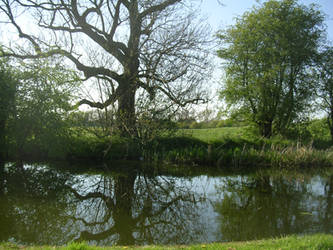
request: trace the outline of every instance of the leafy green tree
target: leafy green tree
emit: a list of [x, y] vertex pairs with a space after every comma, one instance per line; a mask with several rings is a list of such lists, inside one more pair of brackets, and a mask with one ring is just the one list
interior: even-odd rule
[[15, 95], [17, 81], [14, 74], [12, 70], [6, 61], [2, 60], [0, 63], [0, 161], [4, 160], [6, 156], [8, 144], [7, 140], [8, 124], [8, 120], [11, 114], [13, 114], [14, 109]]
[[259, 7], [255, 7], [236, 20], [236, 24], [217, 34], [223, 45], [218, 54], [225, 64], [225, 70], [226, 80], [225, 85], [221, 92], [221, 97], [233, 108], [257, 124], [262, 136], [271, 137], [274, 127], [278, 132], [288, 127], [302, 112], [306, 110], [307, 104], [312, 92], [311, 87], [311, 79], [309, 71], [324, 35], [323, 20], [323, 15], [315, 5], [306, 6], [298, 4], [297, 0], [270, 0], [265, 2]]
[[[74, 87], [77, 83], [77, 77], [75, 73], [67, 69], [54, 57], [53, 61], [47, 60], [40, 60], [23, 64], [19, 66], [20, 70], [19, 74], [20, 80], [17, 89], [15, 99], [15, 115], [10, 123], [12, 140], [14, 143], [13, 147], [16, 152], [18, 157], [22, 157], [27, 152], [27, 148], [31, 149], [34, 148], [34, 153], [46, 155], [53, 150], [63, 150], [66, 145], [61, 145], [63, 139], [66, 137], [68, 130], [66, 119], [68, 115], [68, 111], [72, 109]], [[59, 152], [52, 152], [55, 154], [61, 153]]]
[[319, 58], [319, 62], [317, 70], [317, 74], [319, 77], [320, 87], [318, 91], [318, 95], [321, 100], [321, 107], [327, 114], [327, 122], [329, 127], [332, 140], [333, 142], [333, 47], [328, 46], [324, 49]]

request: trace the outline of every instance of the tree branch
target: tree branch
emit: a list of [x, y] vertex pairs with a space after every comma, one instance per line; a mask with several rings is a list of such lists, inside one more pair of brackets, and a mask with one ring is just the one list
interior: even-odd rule
[[178, 2], [181, 2], [181, 0], [168, 0], [162, 3], [151, 7], [147, 9], [141, 13], [140, 13], [139, 17], [141, 20], [148, 15], [153, 13], [155, 12], [162, 11], [167, 8], [167, 7], [172, 5]]
[[41, 50], [40, 46], [38, 44], [32, 37], [25, 33], [24, 33], [20, 27], [16, 22], [13, 14], [8, 0], [2, 2], [4, 2], [6, 8], [3, 8], [1, 5], [0, 8], [8, 17], [11, 23], [14, 25], [18, 32], [20, 38], [24, 38], [30, 41], [32, 44], [36, 52], [39, 53]]
[[117, 101], [121, 94], [120, 88], [118, 87], [115, 92], [111, 95], [109, 97], [105, 102], [95, 102], [87, 100], [88, 99], [83, 99], [78, 102], [75, 106], [76, 107], [80, 106], [85, 104], [91, 106], [89, 107], [103, 109], [109, 106], [115, 102]]
[[50, 57], [56, 55], [60, 55], [64, 56], [73, 62], [76, 66], [78, 70], [82, 71], [87, 79], [101, 75], [108, 76], [116, 81], [121, 81], [121, 76], [119, 75], [115, 72], [111, 70], [101, 67], [95, 67], [87, 66], [83, 64], [75, 57], [70, 53], [67, 51], [60, 49], [55, 49], [45, 52], [41, 52], [37, 54], [33, 55], [21, 55], [13, 53], [9, 53], [3, 52], [0, 56], [1, 57], [13, 57], [21, 59], [32, 59], [45, 58]]
[[108, 34], [87, 23], [86, 19], [86, 15], [80, 15], [77, 6], [77, 0], [72, 0], [71, 3], [71, 11], [78, 24], [82, 29], [84, 34], [85, 34], [89, 37], [104, 49], [111, 54], [123, 65], [126, 63], [126, 59], [127, 49], [126, 45], [120, 42], [116, 42], [111, 39], [108, 39]]

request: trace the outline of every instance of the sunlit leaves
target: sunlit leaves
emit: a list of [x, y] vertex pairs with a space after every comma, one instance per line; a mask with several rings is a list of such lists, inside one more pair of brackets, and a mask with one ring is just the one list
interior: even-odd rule
[[315, 6], [306, 6], [298, 4], [296, 0], [285, 0], [281, 1], [271, 0], [264, 3], [258, 8], [254, 8], [236, 20], [236, 24], [218, 34], [224, 46], [218, 51], [219, 58], [223, 58], [226, 77], [226, 81], [220, 96], [231, 106], [239, 105], [259, 127], [263, 136], [271, 136], [273, 125], [279, 131], [290, 125], [307, 107], [307, 103], [312, 93], [309, 74], [309, 69], [313, 64], [315, 56], [324, 36], [323, 15]]

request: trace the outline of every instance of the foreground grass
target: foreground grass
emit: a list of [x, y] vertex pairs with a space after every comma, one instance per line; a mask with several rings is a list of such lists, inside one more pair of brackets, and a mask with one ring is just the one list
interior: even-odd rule
[[333, 249], [333, 235], [315, 234], [317, 235], [299, 236], [291, 236], [275, 239], [262, 240], [254, 241], [243, 242], [221, 243], [203, 244], [188, 246], [181, 245], [179, 246], [149, 246], [137, 247], [127, 246], [105, 247], [101, 247], [89, 246], [84, 243], [72, 243], [67, 246], [60, 247], [44, 246], [31, 246], [27, 247], [15, 245], [10, 243], [4, 243], [0, 245], [1, 250], [19, 249], [34, 250], [46, 250], [50, 249], [69, 250], [102, 250], [131, 249], [152, 249], [156, 250], [169, 249], [211, 249], [242, 250], [263, 249], [267, 250], [272, 249], [320, 249], [326, 250]]

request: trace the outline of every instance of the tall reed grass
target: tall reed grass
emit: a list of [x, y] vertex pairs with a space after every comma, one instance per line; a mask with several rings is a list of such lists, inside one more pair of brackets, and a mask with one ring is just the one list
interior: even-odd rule
[[200, 165], [212, 166], [237, 169], [247, 167], [267, 167], [286, 168], [299, 167], [303, 168], [310, 167], [333, 167], [333, 149], [319, 150], [315, 149], [312, 145], [291, 144], [291, 145], [266, 144], [260, 145], [241, 144], [233, 143], [235, 144], [230, 146], [231, 142], [227, 143], [198, 145], [193, 145], [188, 147], [178, 148], [167, 150], [158, 150], [153, 152], [151, 160], [154, 161], [163, 161], [169, 163]]

